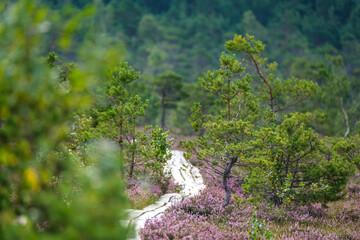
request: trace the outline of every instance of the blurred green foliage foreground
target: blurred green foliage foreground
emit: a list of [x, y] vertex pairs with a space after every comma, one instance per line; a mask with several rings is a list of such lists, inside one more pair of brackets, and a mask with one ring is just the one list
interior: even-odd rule
[[[87, 59], [86, 65], [79, 64], [69, 82], [70, 86], [62, 86], [55, 71], [39, 56], [44, 56], [43, 41], [44, 34], [51, 29], [52, 19], [57, 16], [36, 2], [28, 0], [22, 0], [12, 4], [0, 3], [0, 239], [126, 239], [127, 226], [122, 226], [119, 220], [124, 218], [122, 211], [126, 206], [126, 199], [122, 177], [118, 171], [121, 167], [121, 157], [112, 145], [106, 142], [94, 143], [89, 165], [85, 167], [72, 158], [64, 146], [64, 142], [70, 131], [71, 119], [74, 113], [84, 111], [91, 103], [91, 87], [103, 73], [104, 65], [116, 60], [115, 54], [110, 51], [99, 52], [83, 51], [83, 57]], [[64, 24], [64, 30], [58, 33], [60, 37], [59, 45], [64, 51], [71, 47], [71, 36], [77, 23], [92, 13], [89, 7]]]

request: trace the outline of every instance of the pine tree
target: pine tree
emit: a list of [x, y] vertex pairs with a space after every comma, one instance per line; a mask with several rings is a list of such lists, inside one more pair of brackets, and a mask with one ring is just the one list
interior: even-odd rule
[[[183, 143], [188, 150], [196, 152], [196, 157], [202, 160], [217, 173], [221, 174], [226, 197], [223, 206], [228, 205], [231, 197], [231, 191], [228, 185], [231, 171], [236, 165], [246, 170], [244, 189], [249, 193], [270, 200], [277, 205], [287, 204], [289, 199], [298, 202], [321, 201], [325, 203], [336, 198], [343, 189], [352, 171], [348, 161], [344, 161], [335, 154], [331, 154], [332, 150], [327, 148], [309, 124], [317, 117], [312, 114], [289, 113], [296, 105], [314, 95], [318, 85], [310, 81], [289, 78], [283, 80], [276, 77], [276, 63], [267, 63], [267, 59], [261, 56], [265, 46], [259, 41], [255, 41], [253, 36], [235, 35], [234, 39], [224, 44], [230, 54], [223, 53], [220, 58], [221, 69], [206, 73], [199, 81], [206, 90], [215, 95], [223, 102], [223, 109], [218, 115], [202, 115], [200, 104], [196, 104], [193, 109], [193, 127], [198, 131], [203, 131], [203, 135], [198, 137], [196, 141], [188, 141]], [[326, 153], [333, 157], [326, 162]], [[241, 54], [242, 58], [236, 58]]]

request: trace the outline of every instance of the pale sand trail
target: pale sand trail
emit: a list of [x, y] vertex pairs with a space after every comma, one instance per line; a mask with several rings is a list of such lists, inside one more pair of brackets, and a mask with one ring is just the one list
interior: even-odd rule
[[140, 210], [129, 209], [129, 219], [126, 223], [134, 224], [136, 232], [136, 237], [129, 240], [140, 240], [140, 237], [138, 233], [139, 230], [144, 227], [146, 220], [151, 218], [160, 216], [168, 207], [177, 202], [181, 201], [182, 198], [196, 195], [203, 189], [205, 188], [202, 177], [200, 173], [199, 169], [191, 165], [183, 156], [183, 152], [176, 150], [171, 150], [172, 157], [167, 163], [165, 167], [165, 172], [170, 172], [176, 182], [182, 186], [183, 188], [180, 194], [176, 193], [166, 194], [160, 197], [160, 199], [155, 203]]

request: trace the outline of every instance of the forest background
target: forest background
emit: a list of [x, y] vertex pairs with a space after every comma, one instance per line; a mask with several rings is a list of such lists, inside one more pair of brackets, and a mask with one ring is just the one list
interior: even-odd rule
[[[322, 135], [344, 136], [348, 131], [352, 134], [358, 131], [359, 116], [356, 89], [359, 89], [360, 63], [359, 55], [360, 49], [360, 3], [355, 0], [333, 0], [329, 1], [313, 0], [293, 0], [287, 1], [269, 0], [253, 1], [189, 0], [183, 1], [133, 0], [73, 0], [69, 1], [47, 0], [43, 2], [50, 6], [57, 15], [57, 22], [59, 29], [64, 20], [74, 15], [89, 4], [94, 4], [96, 11], [94, 15], [76, 26], [75, 43], [70, 51], [64, 53], [56, 51], [55, 43], [58, 37], [55, 27], [48, 36], [48, 50], [56, 52], [64, 62], [77, 62], [77, 48], [88, 41], [94, 42], [100, 47], [111, 47], [116, 49], [134, 69], [141, 71], [141, 80], [131, 84], [132, 91], [145, 99], [149, 99], [149, 105], [142, 124], [160, 124], [178, 134], [194, 134], [188, 119], [193, 101], [200, 101], [207, 112], [216, 111], [216, 102], [203, 91], [196, 81], [203, 73], [218, 66], [218, 57], [224, 49], [223, 44], [235, 34], [249, 34], [254, 36], [265, 44], [265, 54], [270, 60], [278, 62], [277, 75], [282, 78], [293, 77], [309, 79], [322, 86], [322, 91], [309, 103], [300, 107], [309, 110], [317, 108], [323, 111], [327, 120], [318, 125], [318, 130]], [[181, 80], [177, 82], [171, 79], [160, 81], [159, 76], [171, 72], [176, 73]], [[342, 99], [332, 98], [336, 95]], [[167, 86], [166, 82], [174, 83]]]

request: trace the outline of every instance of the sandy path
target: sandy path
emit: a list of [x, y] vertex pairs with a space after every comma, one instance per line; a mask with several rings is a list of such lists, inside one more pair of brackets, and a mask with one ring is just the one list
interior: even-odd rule
[[[165, 167], [165, 171], [169, 172], [173, 175], [174, 180], [182, 186], [182, 190], [180, 194], [176, 193], [166, 194], [160, 197], [160, 199], [155, 203], [141, 210], [137, 210], [129, 209], [129, 219], [128, 224], [135, 224], [136, 233], [142, 228], [144, 227], [146, 220], [161, 215], [168, 207], [177, 202], [181, 201], [182, 197], [186, 197], [196, 195], [201, 190], [205, 188], [202, 177], [200, 173], [199, 169], [191, 165], [183, 156], [183, 152], [176, 150], [172, 150], [172, 157], [167, 163]], [[139, 240], [140, 236], [137, 234], [136, 237], [130, 240]]]

